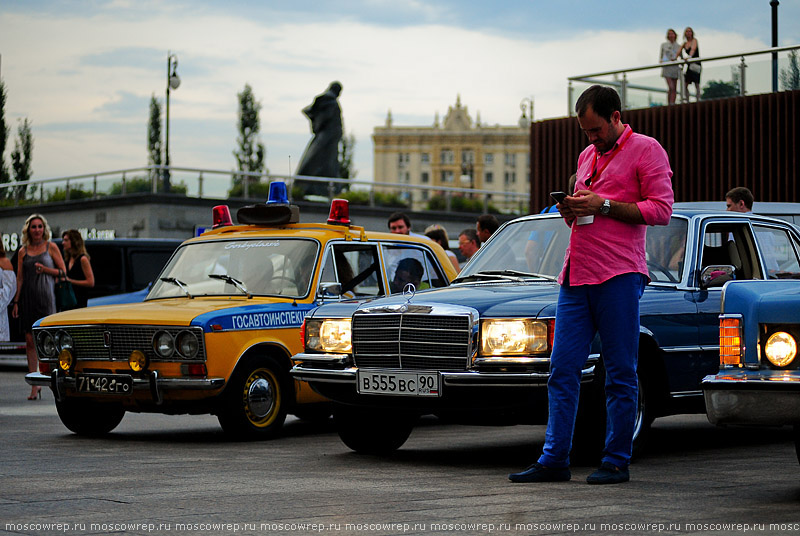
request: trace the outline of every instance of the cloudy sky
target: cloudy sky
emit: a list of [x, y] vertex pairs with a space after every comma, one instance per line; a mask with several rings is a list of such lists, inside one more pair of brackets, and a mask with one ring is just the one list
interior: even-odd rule
[[[771, 42], [771, 10], [769, 0], [610, 0], [603, 2], [584, 0], [341, 0], [334, 2], [315, 0], [88, 0], [81, 2], [49, 0], [3, 0], [0, 4], [0, 74], [7, 88], [6, 119], [15, 134], [19, 118], [32, 121], [34, 139], [33, 178], [48, 178], [144, 166], [147, 162], [147, 126], [151, 94], [164, 103], [168, 50], [177, 55], [181, 86], [170, 95], [170, 152], [175, 166], [227, 170], [235, 168], [237, 94], [249, 83], [261, 105], [261, 138], [267, 149], [267, 165], [272, 173], [285, 174], [294, 170], [310, 137], [308, 122], [300, 110], [335, 79], [344, 85], [340, 99], [346, 131], [356, 136], [356, 166], [359, 180], [372, 177], [372, 131], [383, 123], [390, 108], [396, 125], [431, 125], [437, 112], [443, 117], [459, 96], [473, 118], [478, 111], [483, 124], [517, 124], [521, 99], [534, 97], [536, 120], [567, 114], [567, 77], [654, 63], [667, 28], [694, 27], [703, 57], [767, 48]], [[800, 0], [781, 0], [779, 10], [779, 44], [800, 44]], [[13, 139], [4, 156], [8, 163]]]

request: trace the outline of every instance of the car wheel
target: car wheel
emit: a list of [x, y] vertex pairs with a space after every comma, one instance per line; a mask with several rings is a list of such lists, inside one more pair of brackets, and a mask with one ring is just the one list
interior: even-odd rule
[[120, 405], [111, 403], [99, 403], [88, 400], [66, 399], [60, 402], [56, 401], [57, 412], [63, 424], [71, 431], [79, 435], [91, 437], [96, 437], [104, 435], [116, 428], [124, 417], [125, 411]]
[[356, 452], [362, 454], [383, 455], [392, 453], [403, 445], [410, 435], [418, 416], [385, 410], [368, 409], [339, 406], [335, 408], [333, 414], [337, 432], [345, 445]]
[[793, 428], [794, 434], [794, 438], [796, 455], [800, 464], [800, 425], [795, 425]]
[[226, 433], [241, 439], [271, 439], [279, 434], [286, 417], [286, 373], [278, 369], [277, 365], [264, 360], [249, 358], [238, 366], [231, 378], [222, 399], [222, 403], [218, 411], [218, 419], [221, 426]]

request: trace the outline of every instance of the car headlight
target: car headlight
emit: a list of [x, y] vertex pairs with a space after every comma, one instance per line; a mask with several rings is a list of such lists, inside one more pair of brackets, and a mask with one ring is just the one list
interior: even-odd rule
[[73, 346], [73, 340], [71, 336], [65, 331], [60, 331], [56, 334], [55, 341], [56, 346], [59, 351], [66, 350], [72, 350]]
[[157, 355], [163, 358], [169, 358], [173, 356], [175, 349], [175, 343], [172, 336], [167, 331], [158, 331], [153, 338], [153, 349], [156, 354]]
[[797, 354], [797, 344], [794, 338], [789, 334], [785, 332], [776, 332], [769, 337], [764, 348], [765, 353], [769, 361], [774, 365], [778, 367], [784, 367], [790, 364]]
[[37, 347], [41, 357], [48, 358], [52, 358], [56, 356], [58, 352], [53, 335], [46, 331], [40, 331], [37, 336]]
[[306, 349], [314, 351], [337, 353], [348, 353], [352, 350], [351, 329], [351, 319], [325, 319], [323, 320], [308, 320], [306, 323]]
[[544, 321], [525, 319], [486, 319], [481, 324], [481, 354], [485, 356], [496, 355], [522, 355], [547, 352], [549, 348], [548, 323]]
[[196, 357], [199, 350], [199, 343], [195, 333], [188, 331], [181, 331], [176, 338], [176, 342], [179, 353], [186, 358], [192, 358]]

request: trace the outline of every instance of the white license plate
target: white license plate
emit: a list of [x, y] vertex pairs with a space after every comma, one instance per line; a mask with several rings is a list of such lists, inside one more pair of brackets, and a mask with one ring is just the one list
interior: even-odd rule
[[131, 395], [133, 388], [132, 377], [128, 375], [102, 374], [79, 374], [76, 378], [76, 384], [78, 392], [100, 394], [125, 395]]
[[383, 394], [401, 396], [429, 396], [436, 397], [440, 396], [439, 383], [439, 374], [435, 372], [391, 372], [383, 371], [377, 372], [359, 370], [357, 374], [359, 394]]

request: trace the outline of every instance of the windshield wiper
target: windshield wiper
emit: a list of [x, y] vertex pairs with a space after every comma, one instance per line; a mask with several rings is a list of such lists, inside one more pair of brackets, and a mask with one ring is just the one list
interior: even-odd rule
[[170, 283], [175, 285], [185, 292], [186, 296], [190, 298], [194, 298], [193, 297], [188, 290], [185, 283], [173, 277], [161, 277], [160, 280], [164, 282]]
[[513, 281], [522, 281], [526, 278], [533, 278], [542, 279], [550, 281], [557, 281], [555, 277], [543, 274], [523, 272], [514, 270], [487, 270], [459, 277], [453, 280], [453, 283], [467, 280], [472, 278], [477, 279], [499, 279]]
[[252, 296], [247, 289], [243, 283], [243, 282], [232, 277], [227, 274], [208, 274], [208, 278], [223, 280], [228, 283], [233, 285], [241, 291], [246, 295], [249, 300]]
[[481, 271], [479, 274], [499, 275], [514, 276], [528, 278], [538, 278], [547, 280], [552, 281], [557, 281], [556, 277], [545, 274], [528, 272], [524, 272], [515, 270], [510, 270]]

